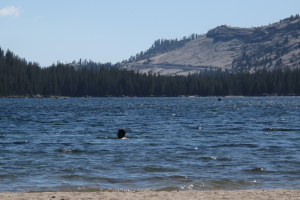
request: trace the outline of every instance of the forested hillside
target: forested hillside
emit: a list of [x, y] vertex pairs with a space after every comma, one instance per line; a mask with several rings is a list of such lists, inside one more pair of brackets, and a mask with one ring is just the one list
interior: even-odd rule
[[[16, 56], [9, 50], [5, 52], [0, 49], [0, 97], [25, 96], [65, 96], [76, 97], [91, 96], [95, 97], [118, 96], [170, 96], [191, 95], [208, 96], [241, 95], [247, 96], [256, 95], [300, 95], [300, 70], [296, 69], [292, 70], [288, 69], [277, 69], [270, 72], [266, 70], [260, 70], [255, 73], [232, 73], [228, 71], [203, 71], [202, 73], [185, 76], [163, 76], [155, 74], [141, 74], [133, 71], [121, 69], [117, 66], [109, 64], [97, 64], [97, 68], [89, 66], [88, 62], [79, 66], [75, 67], [71, 64], [57, 64], [46, 68], [42, 68], [36, 63], [29, 62]], [[96, 64], [91, 62], [94, 66]]]
[[188, 42], [189, 42], [198, 38], [198, 35], [196, 34], [192, 34], [188, 37], [184, 37], [181, 39], [160, 39], [156, 40], [153, 44], [149, 49], [145, 51], [141, 51], [141, 52], [136, 54], [136, 56], [132, 56], [127, 60], [123, 61], [123, 63], [138, 62], [136, 61], [144, 60], [144, 63], [148, 63], [150, 62], [150, 58], [155, 56], [161, 54], [174, 50], [183, 46]]
[[[160, 42], [159, 45], [154, 45], [144, 53], [138, 55], [128, 63], [124, 63], [123, 67], [146, 73], [150, 72], [164, 74], [168, 75], [173, 74], [183, 74], [194, 73], [211, 68], [235, 71], [247, 71], [251, 72], [264, 69], [271, 70], [281, 68], [300, 68], [300, 15], [295, 15], [275, 23], [264, 26], [247, 28], [233, 27], [226, 25], [219, 26], [209, 31], [204, 35], [197, 36], [186, 42], [184, 42], [176, 48], [169, 48], [169, 43]], [[168, 51], [158, 51], [161, 49], [168, 49]], [[153, 49], [157, 53], [150, 53]]]

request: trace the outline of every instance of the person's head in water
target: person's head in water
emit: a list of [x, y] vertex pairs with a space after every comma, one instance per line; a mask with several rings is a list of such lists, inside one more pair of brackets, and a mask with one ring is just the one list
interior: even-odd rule
[[121, 139], [125, 137], [126, 131], [123, 129], [119, 129], [117, 135], [118, 139]]

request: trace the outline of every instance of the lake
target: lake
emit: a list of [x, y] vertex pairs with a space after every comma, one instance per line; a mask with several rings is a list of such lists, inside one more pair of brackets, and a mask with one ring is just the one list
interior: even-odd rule
[[[223, 189], [227, 190], [246, 189], [300, 189], [300, 97], [226, 97], [218, 101], [217, 97], [179, 98], [116, 98], [22, 99], [0, 99], [0, 192], [52, 191], [138, 190], [142, 189], [165, 190], [200, 190]], [[119, 128], [125, 128], [127, 140], [116, 140], [116, 134]]]

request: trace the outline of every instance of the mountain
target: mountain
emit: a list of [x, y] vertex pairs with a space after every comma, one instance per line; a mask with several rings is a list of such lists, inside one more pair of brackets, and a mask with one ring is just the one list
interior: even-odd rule
[[180, 40], [157, 40], [151, 48], [144, 52], [142, 52], [122, 63], [123, 68], [132, 69], [144, 73], [157, 73], [167, 75], [177, 74], [186, 75], [190, 73], [196, 73], [202, 70], [215, 70], [244, 71], [253, 72], [259, 69], [267, 69], [269, 70], [281, 68], [300, 68], [300, 16], [296, 15], [266, 26], [250, 28], [241, 28], [224, 25], [215, 28], [209, 31], [204, 35], [193, 35], [187, 38]]

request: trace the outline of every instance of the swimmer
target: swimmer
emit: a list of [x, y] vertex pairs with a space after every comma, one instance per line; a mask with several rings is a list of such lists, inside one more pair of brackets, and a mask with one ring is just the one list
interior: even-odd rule
[[126, 131], [124, 129], [119, 129], [117, 135], [118, 139], [128, 139], [125, 137]]

